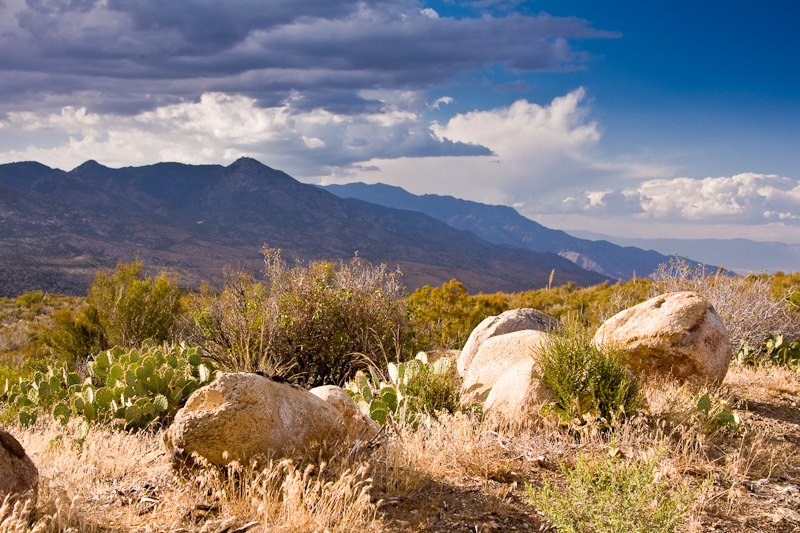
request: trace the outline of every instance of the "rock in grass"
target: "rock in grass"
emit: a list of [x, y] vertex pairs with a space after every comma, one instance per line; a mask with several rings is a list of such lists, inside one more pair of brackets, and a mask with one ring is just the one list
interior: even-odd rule
[[174, 468], [180, 469], [193, 464], [192, 453], [217, 466], [224, 466], [234, 461], [246, 464], [277, 458], [293, 458], [314, 456], [348, 442], [348, 427], [338, 409], [314, 394], [254, 373], [225, 373], [208, 385], [194, 392], [176, 416], [164, 437], [167, 449], [172, 453]]
[[491, 389], [484, 404], [484, 409], [487, 414], [500, 417], [507, 422], [515, 424], [524, 424], [528, 421], [533, 410], [551, 399], [552, 395], [546, 387], [534, 374], [535, 362], [532, 357], [518, 362], [502, 373]]
[[633, 373], [671, 375], [679, 379], [703, 382], [721, 383], [726, 375], [732, 354], [729, 334], [713, 308], [704, 298], [695, 292], [685, 291], [661, 295], [623, 311], [607, 320], [598, 330], [593, 339], [596, 343], [613, 345], [626, 351], [626, 365]]
[[340, 387], [332, 385], [326, 385], [311, 389], [309, 393], [325, 401], [334, 407], [339, 413], [346, 429], [347, 435], [349, 441], [354, 441], [359, 438], [363, 441], [369, 440], [376, 435], [380, 428], [376, 422], [361, 412], [356, 403], [346, 391]]
[[530, 330], [547, 331], [557, 329], [560, 325], [556, 319], [535, 309], [529, 308], [521, 308], [507, 311], [497, 316], [487, 317], [472, 331], [461, 353], [457, 363], [458, 375], [464, 377], [470, 365], [481, 346], [486, 340], [492, 337], [522, 330]]
[[8, 495], [12, 501], [22, 498], [30, 498], [35, 506], [38, 493], [38, 470], [21, 445], [10, 433], [0, 429], [0, 504]]
[[530, 330], [523, 330], [494, 336], [483, 342], [464, 375], [462, 386], [464, 401], [485, 402], [493, 388], [503, 375], [510, 369], [519, 363], [523, 362], [531, 367], [537, 359], [537, 354], [544, 346], [549, 334], [542, 331]]

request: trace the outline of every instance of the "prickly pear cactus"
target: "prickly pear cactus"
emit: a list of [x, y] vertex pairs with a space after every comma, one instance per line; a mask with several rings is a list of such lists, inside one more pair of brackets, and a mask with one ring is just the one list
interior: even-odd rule
[[31, 378], [10, 386], [7, 382], [4, 394], [7, 402], [17, 408], [21, 425], [30, 425], [35, 423], [39, 409], [51, 411], [55, 419], [65, 424], [73, 417], [81, 417], [91, 422], [114, 421], [125, 428], [134, 430], [169, 423], [191, 393], [212, 381], [218, 373], [211, 363], [202, 359], [200, 348], [182, 345], [156, 345], [146, 342], [141, 348], [126, 351], [118, 347], [99, 354], [89, 363], [89, 376], [83, 380], [76, 374], [67, 372], [63, 367], [53, 367], [46, 373], [37, 372]]
[[400, 364], [389, 363], [388, 368], [389, 380], [384, 381], [373, 368], [368, 375], [362, 371], [357, 372], [355, 378], [344, 387], [363, 412], [382, 425], [391, 419], [404, 421], [416, 428], [421, 423], [429, 423], [431, 413], [426, 413], [418, 397], [409, 390], [409, 384], [419, 375], [445, 375], [449, 372], [450, 360], [442, 358], [434, 364], [429, 364], [425, 353], [421, 353], [414, 359]]

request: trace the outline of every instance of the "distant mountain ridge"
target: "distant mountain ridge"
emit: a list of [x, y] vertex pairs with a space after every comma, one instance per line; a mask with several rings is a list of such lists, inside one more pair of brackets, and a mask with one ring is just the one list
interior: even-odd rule
[[620, 246], [604, 240], [597, 241], [578, 238], [559, 230], [550, 229], [521, 215], [511, 207], [485, 204], [439, 195], [414, 195], [399, 187], [382, 184], [351, 183], [342, 185], [325, 185], [325, 189], [344, 198], [354, 198], [391, 207], [421, 212], [447, 223], [455, 228], [471, 232], [489, 242], [514, 246], [537, 252], [547, 252], [556, 253], [584, 268], [617, 279], [626, 280], [635, 276], [646, 277], [661, 264], [669, 260], [668, 256], [652, 250], [645, 250], [631, 246]]
[[781, 271], [791, 273], [800, 270], [800, 244], [777, 242], [763, 242], [740, 238], [730, 239], [685, 239], [663, 238], [627, 238], [603, 235], [585, 231], [571, 233], [580, 238], [595, 239], [605, 239], [623, 246], [633, 246], [653, 249], [662, 253], [692, 256], [695, 260], [719, 265], [743, 275], [765, 271], [772, 272]]
[[490, 243], [424, 214], [376, 205], [354, 199], [344, 199], [248, 158], [242, 158], [228, 166], [169, 163], [114, 169], [89, 161], [68, 172], [29, 162], [0, 165], [0, 296], [36, 289], [80, 294], [86, 289], [93, 271], [100, 266], [113, 266], [118, 260], [131, 261], [136, 253], [146, 264], [180, 274], [184, 283], [196, 286], [203, 279], [219, 283], [226, 265], [258, 271], [263, 264], [259, 251], [263, 244], [283, 249], [285, 257], [301, 259], [349, 259], [357, 252], [360, 257], [401, 269], [410, 290], [425, 284], [437, 285], [456, 277], [472, 292], [517, 291], [545, 286], [553, 269], [556, 283], [571, 281], [584, 286], [606, 281], [607, 277], [582, 269], [555, 254], [534, 252]]

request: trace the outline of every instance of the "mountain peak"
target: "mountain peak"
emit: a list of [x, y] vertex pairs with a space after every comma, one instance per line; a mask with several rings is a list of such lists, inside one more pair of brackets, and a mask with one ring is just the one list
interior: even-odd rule
[[100, 164], [94, 160], [88, 160], [71, 171], [69, 172], [72, 174], [83, 174], [96, 171], [103, 170], [101, 171], [109, 170], [109, 167]]
[[259, 169], [270, 168], [265, 165], [259, 161], [253, 158], [245, 156], [243, 156], [238, 159], [229, 165], [229, 168], [234, 169], [252, 169], [256, 168]]

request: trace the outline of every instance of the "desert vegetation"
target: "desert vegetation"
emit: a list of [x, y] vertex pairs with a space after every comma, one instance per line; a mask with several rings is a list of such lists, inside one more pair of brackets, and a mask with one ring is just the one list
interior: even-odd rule
[[[735, 277], [693, 270], [680, 262], [664, 265], [654, 277], [584, 288], [570, 284], [513, 294], [469, 295], [457, 281], [404, 295], [401, 274], [358, 260], [287, 265], [276, 250], [265, 249], [265, 276], [230, 271], [221, 290], [183, 291], [173, 277], [144, 277], [141, 264], [121, 265], [112, 273], [99, 273], [85, 300], [30, 292], [1, 302], [2, 316], [0, 423], [19, 439], [41, 473], [38, 503], [6, 502], [0, 510], [0, 530], [7, 531], [468, 531], [796, 531], [800, 526], [800, 346], [797, 275]], [[209, 467], [188, 478], [174, 473], [161, 443], [165, 429], [190, 393], [224, 371], [261, 372], [307, 387], [325, 383], [343, 385], [368, 415], [381, 424], [380, 437], [319, 459], [276, 459], [266, 464], [232, 464], [225, 468]], [[694, 290], [708, 298], [733, 338], [732, 364], [721, 386], [633, 376], [621, 365], [619, 353], [593, 345], [591, 335], [603, 320], [654, 295], [674, 290]], [[539, 377], [552, 393], [522, 425], [495, 418], [462, 397], [451, 349], [460, 349], [474, 327], [485, 318], [516, 307], [534, 307], [559, 319], [565, 326], [546, 347]]]

